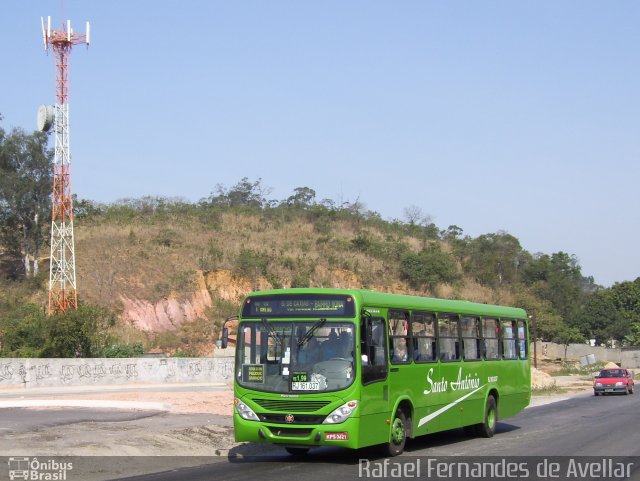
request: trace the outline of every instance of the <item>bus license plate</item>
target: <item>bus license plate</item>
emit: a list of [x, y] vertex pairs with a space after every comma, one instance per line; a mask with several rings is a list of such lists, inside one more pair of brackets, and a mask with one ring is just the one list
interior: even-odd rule
[[320, 383], [318, 382], [292, 382], [291, 390], [304, 391], [316, 391], [320, 390]]
[[349, 437], [348, 432], [325, 432], [325, 440], [328, 441], [333, 441], [331, 440], [340, 441], [345, 441], [349, 439]]

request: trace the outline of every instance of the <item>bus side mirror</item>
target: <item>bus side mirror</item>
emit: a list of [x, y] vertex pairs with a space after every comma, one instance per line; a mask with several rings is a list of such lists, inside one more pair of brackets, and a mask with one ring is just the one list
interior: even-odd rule
[[223, 349], [227, 348], [228, 344], [228, 340], [229, 332], [228, 328], [224, 327], [222, 331], [221, 344], [221, 348]]

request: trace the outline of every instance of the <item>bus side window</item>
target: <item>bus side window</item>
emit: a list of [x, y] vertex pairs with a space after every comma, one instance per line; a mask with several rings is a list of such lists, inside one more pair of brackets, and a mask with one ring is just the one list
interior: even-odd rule
[[480, 359], [480, 344], [479, 340], [480, 336], [479, 327], [479, 318], [466, 316], [461, 319], [461, 330], [464, 349], [464, 360], [476, 360]]
[[458, 333], [458, 314], [438, 314], [438, 338], [440, 358], [442, 361], [456, 360], [460, 359], [460, 349]]
[[424, 312], [414, 312], [411, 319], [411, 323], [413, 346], [414, 360], [417, 362], [431, 362], [436, 360], [436, 341], [435, 332], [436, 318], [434, 313]]
[[500, 358], [498, 333], [499, 329], [497, 318], [482, 318], [482, 332], [484, 344], [483, 350], [484, 352], [484, 358], [488, 360], [496, 360]]
[[525, 321], [521, 320], [517, 320], [518, 332], [518, 349], [519, 359], [527, 359], [528, 354], [527, 350], [526, 327]]
[[410, 349], [409, 326], [409, 313], [405, 311], [391, 311], [389, 314], [389, 333], [390, 355], [392, 364], [399, 364], [406, 363], [411, 361]]
[[515, 321], [508, 319], [503, 319], [501, 322], [502, 326], [503, 350], [503, 359], [517, 359], [516, 346], [516, 334]]

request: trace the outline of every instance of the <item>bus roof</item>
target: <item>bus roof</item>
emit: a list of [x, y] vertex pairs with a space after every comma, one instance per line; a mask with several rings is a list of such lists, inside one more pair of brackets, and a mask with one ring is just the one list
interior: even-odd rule
[[396, 294], [384, 293], [371, 290], [359, 289], [314, 288], [291, 288], [252, 292], [246, 297], [294, 294], [330, 294], [351, 295], [358, 300], [361, 306], [393, 308], [402, 308], [412, 310], [424, 310], [429, 311], [502, 317], [525, 319], [527, 318], [526, 312], [520, 308], [493, 305], [460, 300], [452, 300]]

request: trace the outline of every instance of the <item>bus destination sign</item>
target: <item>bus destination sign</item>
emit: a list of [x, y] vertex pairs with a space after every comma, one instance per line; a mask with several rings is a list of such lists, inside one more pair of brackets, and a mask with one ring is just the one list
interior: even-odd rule
[[354, 317], [355, 313], [354, 299], [350, 296], [338, 295], [290, 295], [284, 296], [259, 296], [247, 298], [243, 307], [243, 317], [267, 317], [271, 318], [306, 317]]

